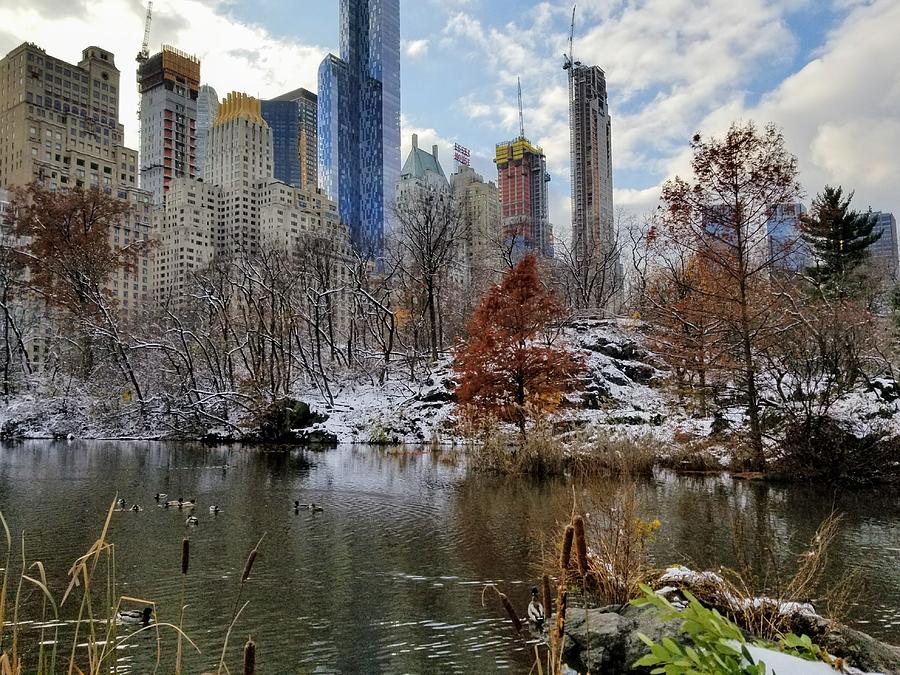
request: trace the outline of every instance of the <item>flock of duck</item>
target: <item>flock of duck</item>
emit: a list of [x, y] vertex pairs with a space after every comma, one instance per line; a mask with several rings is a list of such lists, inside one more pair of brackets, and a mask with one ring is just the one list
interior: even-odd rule
[[[122, 610], [117, 613], [117, 619], [119, 623], [147, 626], [153, 622], [153, 607], [146, 607], [142, 610]], [[196, 508], [196, 499], [192, 498], [186, 500], [180, 497], [175, 500], [167, 500], [167, 493], [156, 493], [155, 500], [160, 508], [173, 509], [184, 511], [191, 511]], [[298, 500], [294, 500], [293, 505], [294, 514], [304, 510], [316, 513], [324, 512], [324, 507], [315, 503], [302, 503]], [[129, 507], [125, 498], [117, 498], [116, 511], [140, 512], [144, 509], [136, 502]], [[190, 514], [184, 523], [189, 526], [195, 526], [200, 523], [196, 515]], [[222, 512], [218, 505], [211, 505], [208, 510], [213, 516]]]
[[[196, 506], [196, 498], [191, 498], [186, 500], [180, 497], [175, 500], [167, 500], [167, 493], [156, 493], [155, 500], [160, 508], [171, 508], [183, 511], [192, 511]], [[320, 513], [324, 511], [324, 507], [315, 503], [302, 503], [298, 500], [294, 500], [293, 509], [295, 513], [305, 510], [315, 513]], [[129, 507], [125, 498], [118, 498], [116, 511], [140, 512], [144, 509], [136, 502]], [[199, 520], [192, 512], [186, 519], [185, 524], [189, 526], [195, 526], [199, 524]], [[209, 510], [210, 514], [216, 515], [222, 512], [218, 505], [210, 505]]]

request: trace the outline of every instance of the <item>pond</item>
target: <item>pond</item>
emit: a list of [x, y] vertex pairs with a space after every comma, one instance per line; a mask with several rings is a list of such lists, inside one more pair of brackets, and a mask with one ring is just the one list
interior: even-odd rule
[[[528, 672], [533, 662], [531, 646], [518, 639], [494, 600], [481, 607], [483, 586], [495, 582], [523, 612], [540, 570], [542, 533], [554, 532], [571, 510], [572, 486], [556, 481], [535, 482], [467, 474], [461, 462], [428, 452], [391, 452], [376, 448], [344, 446], [323, 452], [136, 442], [32, 442], [0, 446], [0, 507], [15, 534], [25, 531], [27, 557], [45, 562], [52, 587], [63, 590], [69, 565], [95, 541], [115, 493], [144, 510], [114, 514], [109, 538], [115, 543], [119, 593], [156, 601], [161, 620], [176, 622], [181, 591], [180, 556], [183, 535], [191, 537], [191, 567], [186, 579], [185, 630], [203, 653], [186, 652], [185, 673], [214, 670], [238, 595], [238, 586], [247, 553], [265, 532], [265, 539], [240, 602], [250, 601], [234, 629], [228, 664], [239, 663], [239, 650], [249, 634], [256, 640], [260, 673], [423, 673]], [[900, 503], [896, 494], [881, 492], [839, 494], [828, 490], [734, 481], [726, 477], [685, 478], [663, 473], [634, 487], [642, 516], [663, 520], [652, 550], [659, 564], [682, 562], [704, 567], [737, 564], [742, 552], [757, 560], [799, 551], [832, 508], [845, 514], [844, 526], [831, 552], [827, 576], [836, 584], [855, 571], [864, 584], [850, 615], [852, 624], [881, 639], [900, 643]], [[149, 632], [135, 637], [119, 654], [119, 672], [150, 673], [155, 659], [155, 637]], [[187, 528], [185, 512], [157, 507], [154, 494], [197, 499], [199, 525]], [[323, 512], [293, 511], [293, 500], [322, 504]], [[175, 641], [167, 635], [162, 663], [171, 664]], [[591, 488], [603, 492], [622, 487], [608, 482]], [[222, 509], [216, 516], [208, 511], [213, 503]], [[22, 628], [37, 635], [34, 623]], [[30, 610], [40, 600], [32, 593]]]

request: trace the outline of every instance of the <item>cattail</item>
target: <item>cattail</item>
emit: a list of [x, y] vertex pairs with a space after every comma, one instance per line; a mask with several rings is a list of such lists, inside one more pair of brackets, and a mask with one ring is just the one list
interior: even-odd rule
[[576, 552], [576, 559], [579, 570], [582, 576], [586, 575], [588, 571], [588, 565], [587, 548], [585, 532], [584, 521], [581, 516], [576, 516], [573, 521], [574, 529], [574, 540]]
[[570, 524], [565, 529], [562, 549], [561, 558], [561, 569], [565, 572], [569, 566], [571, 555], [571, 551], [574, 534], [574, 527]]
[[549, 618], [552, 614], [551, 603], [551, 589], [549, 575], [544, 574], [542, 578], [542, 600], [544, 608], [545, 616]]
[[560, 595], [558, 599], [556, 626], [556, 635], [558, 640], [562, 639], [564, 635], [567, 604], [567, 591], [563, 591]]
[[188, 573], [190, 556], [190, 542], [189, 538], [184, 538], [183, 540], [181, 560], [181, 571], [184, 576]]
[[256, 663], [256, 646], [250, 637], [244, 646], [243, 663], [243, 675], [255, 675], [256, 671], [255, 667]]
[[251, 572], [254, 563], [258, 553], [258, 546], [253, 548], [249, 555], [244, 568], [241, 579], [242, 584], [246, 582]]
[[498, 592], [499, 597], [515, 628], [518, 634], [521, 630], [522, 626], [521, 621], [505, 593]]

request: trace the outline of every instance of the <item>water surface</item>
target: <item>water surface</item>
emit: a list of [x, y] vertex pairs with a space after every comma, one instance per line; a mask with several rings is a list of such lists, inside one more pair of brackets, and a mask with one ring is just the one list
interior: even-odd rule
[[[56, 589], [64, 587], [66, 569], [95, 540], [108, 506], [116, 492], [144, 510], [114, 514], [110, 537], [115, 544], [120, 593], [156, 600], [162, 620], [176, 621], [181, 590], [180, 557], [182, 536], [189, 535], [192, 542], [185, 629], [203, 652], [187, 654], [185, 673], [214, 669], [237, 598], [240, 576], [248, 551], [265, 532], [260, 554], [240, 601], [250, 603], [237, 623], [228, 662], [237, 664], [240, 647], [249, 634], [256, 640], [261, 673], [378, 673], [529, 672], [532, 646], [516, 636], [494, 602], [482, 608], [481, 593], [487, 583], [497, 583], [524, 612], [541, 557], [543, 533], [554, 532], [571, 507], [571, 486], [555, 481], [540, 483], [467, 474], [460, 464], [427, 452], [393, 453], [374, 448], [348, 446], [325, 452], [122, 442], [25, 443], [0, 447], [0, 507], [15, 533], [25, 530], [28, 559], [43, 559]], [[757, 561], [798, 551], [833, 507], [846, 514], [845, 526], [831, 553], [828, 574], [834, 584], [856, 570], [866, 585], [852, 616], [860, 628], [885, 640], [900, 641], [900, 509], [896, 495], [880, 492], [837, 495], [825, 490], [735, 482], [726, 478], [680, 478], [665, 474], [636, 486], [641, 514], [664, 521], [652, 551], [659, 563], [678, 561], [709, 567], [738, 564], [743, 557]], [[120, 653], [121, 672], [150, 673], [155, 656], [155, 638], [148, 634]], [[197, 498], [199, 526], [187, 528], [184, 511], [156, 508], [154, 493]], [[294, 499], [322, 504], [323, 513], [292, 510]], [[612, 492], [622, 486], [610, 482], [593, 489]], [[164, 647], [166, 665], [174, 651], [170, 638]], [[217, 503], [223, 511], [214, 517], [207, 509]]]

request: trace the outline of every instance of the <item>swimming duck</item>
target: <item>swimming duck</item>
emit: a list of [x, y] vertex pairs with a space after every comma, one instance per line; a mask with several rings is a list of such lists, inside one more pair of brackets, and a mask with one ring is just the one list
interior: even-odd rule
[[146, 626], [151, 623], [153, 611], [152, 607], [146, 607], [142, 610], [122, 610], [117, 613], [117, 619], [120, 623], [129, 624], [139, 624]]
[[185, 522], [186, 525], [191, 526], [195, 526], [199, 523], [199, 519], [195, 516], [191, 515], [193, 516], [188, 516], [188, 517]]
[[302, 510], [307, 510], [311, 507], [310, 506], [309, 504], [302, 504], [298, 501], [300, 500], [295, 500], [294, 503], [294, 509], [295, 511]]
[[126, 502], [125, 498], [119, 498], [116, 500], [117, 508], [120, 510], [125, 510], [126, 508]]
[[156, 502], [159, 502], [166, 499], [168, 495], [166, 494], [168, 493], [158, 493], [160, 492], [156, 493], [155, 498]]
[[216, 505], [212, 505], [209, 507], [209, 511], [214, 514], [217, 514], [221, 512], [221, 508]]
[[134, 512], [138, 512], [142, 511], [142, 507], [141, 507], [137, 504], [133, 504], [131, 508], [130, 507], [130, 511]]
[[310, 505], [309, 503], [309, 508], [312, 512], [319, 513], [324, 511], [324, 509], [322, 506], [312, 503]]
[[538, 589], [535, 587], [532, 588], [532, 599], [528, 606], [527, 614], [530, 621], [538, 626], [542, 625], [545, 619], [545, 611], [543, 606], [538, 597]]

